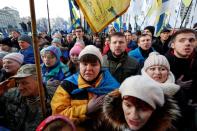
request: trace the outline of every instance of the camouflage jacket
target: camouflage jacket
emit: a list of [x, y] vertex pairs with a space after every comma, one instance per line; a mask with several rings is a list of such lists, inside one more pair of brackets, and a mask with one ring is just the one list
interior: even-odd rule
[[[2, 125], [12, 130], [13, 131], [35, 131], [36, 128], [40, 122], [44, 119], [42, 116], [42, 110], [41, 110], [39, 97], [33, 98], [21, 97], [19, 90], [16, 88], [12, 88], [2, 96], [0, 96], [0, 103], [4, 105], [1, 105], [0, 108], [4, 108], [4, 113], [0, 113], [4, 115], [2, 116], [1, 117], [5, 125]], [[47, 102], [48, 104], [46, 105], [49, 105], [49, 103]]]

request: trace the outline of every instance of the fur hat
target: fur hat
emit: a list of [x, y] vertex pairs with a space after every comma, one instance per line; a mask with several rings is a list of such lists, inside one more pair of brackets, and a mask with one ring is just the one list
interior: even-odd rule
[[71, 57], [72, 54], [78, 54], [79, 55], [83, 48], [81, 47], [83, 46], [78, 45], [74, 45], [71, 49], [69, 53]]
[[57, 43], [61, 44], [61, 39], [57, 38], [53, 38], [52, 43]]
[[119, 89], [120, 92], [122, 97], [125, 96], [132, 96], [137, 98], [145, 102], [155, 109], [156, 109], [157, 105], [158, 106], [162, 107], [163, 106], [165, 101], [164, 100], [164, 93], [162, 89], [159, 84], [150, 82], [147, 78], [140, 75], [136, 75], [128, 78], [122, 83]]
[[24, 41], [30, 44], [32, 44], [32, 38], [27, 35], [21, 35], [18, 39], [18, 41]]
[[150, 56], [145, 60], [143, 69], [146, 71], [148, 68], [154, 65], [158, 65], [166, 67], [170, 72], [170, 66], [168, 61], [166, 57], [162, 55], [161, 55], [157, 52], [152, 52], [148, 55]]
[[100, 51], [96, 46], [92, 45], [89, 45], [87, 46], [81, 51], [79, 55], [79, 59], [83, 56], [87, 54], [91, 54], [96, 56], [100, 61], [100, 62], [102, 66], [103, 60], [102, 55]]
[[155, 29], [155, 27], [153, 26], [148, 26], [143, 29], [145, 30], [149, 30], [152, 34], [153, 35], [154, 35]]
[[3, 57], [3, 60], [6, 59], [11, 59], [19, 63], [20, 64], [22, 64], [24, 60], [24, 56], [20, 53], [10, 53]]

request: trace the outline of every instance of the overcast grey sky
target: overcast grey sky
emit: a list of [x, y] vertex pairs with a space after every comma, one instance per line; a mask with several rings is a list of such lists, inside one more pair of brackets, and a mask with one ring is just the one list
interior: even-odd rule
[[[50, 17], [52, 18], [61, 17], [67, 20], [68, 20], [70, 16], [69, 11], [68, 0], [48, 0], [49, 3], [49, 9]], [[1, 0], [0, 9], [1, 9], [6, 6], [13, 7], [14, 7], [19, 11], [20, 17], [30, 16], [29, 1], [30, 0]], [[43, 17], [47, 17], [47, 6], [46, 2], [47, 0], [34, 0], [35, 4], [36, 16], [37, 19]]]

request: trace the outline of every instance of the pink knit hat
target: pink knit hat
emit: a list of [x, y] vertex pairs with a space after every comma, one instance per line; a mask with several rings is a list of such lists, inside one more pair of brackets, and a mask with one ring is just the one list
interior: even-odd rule
[[18, 53], [10, 53], [3, 57], [3, 60], [6, 59], [11, 59], [19, 63], [20, 64], [22, 64], [24, 60], [24, 56], [22, 54]]
[[83, 48], [83, 47], [79, 45], [75, 45], [71, 48], [70, 52], [70, 56], [74, 54], [78, 54], [79, 55]]

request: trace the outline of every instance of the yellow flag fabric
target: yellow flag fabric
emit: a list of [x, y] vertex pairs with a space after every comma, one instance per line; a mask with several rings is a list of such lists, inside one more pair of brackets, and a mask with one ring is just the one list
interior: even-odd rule
[[190, 3], [193, 1], [191, 0], [182, 0], [182, 1], [185, 6], [185, 7], [189, 7]]
[[103, 30], [107, 25], [113, 21], [118, 17], [122, 15], [128, 8], [130, 4], [130, 0], [120, 0], [122, 1], [116, 0], [76, 0], [76, 1], [83, 13], [86, 19], [91, 28], [94, 32], [99, 32]]

